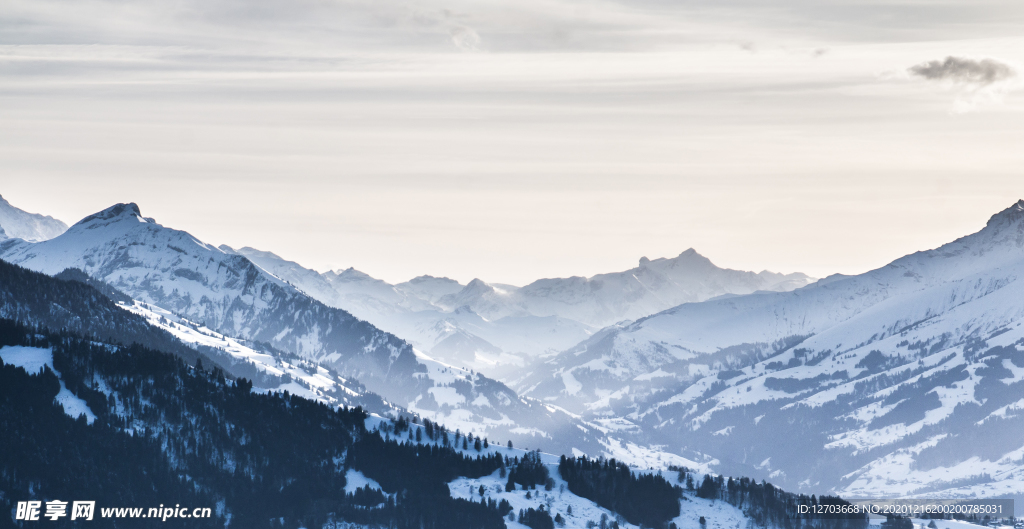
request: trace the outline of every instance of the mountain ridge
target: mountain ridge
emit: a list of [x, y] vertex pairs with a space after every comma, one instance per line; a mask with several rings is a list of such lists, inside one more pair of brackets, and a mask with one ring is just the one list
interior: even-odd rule
[[[478, 277], [464, 285], [450, 279], [422, 276], [393, 285], [351, 268], [318, 273], [268, 252], [245, 248], [234, 251], [248, 256], [253, 262], [326, 304], [336, 306], [410, 341], [417, 347], [445, 361], [480, 370], [507, 381], [515, 380], [514, 370], [577, 344], [602, 327], [605, 320], [616, 323], [648, 315], [683, 301], [703, 300], [715, 296], [744, 294], [768, 288], [787, 290], [805, 285], [813, 280], [804, 274], [758, 273], [721, 269], [691, 248], [674, 258], [643, 259], [643, 266], [625, 271], [586, 277], [542, 279], [523, 287], [486, 282]], [[630, 297], [634, 301], [607, 303], [603, 299]]]
[[68, 229], [68, 226], [61, 221], [50, 216], [26, 212], [14, 206], [0, 195], [0, 241], [10, 238], [15, 238], [27, 240], [31, 242], [37, 242], [50, 239], [59, 235]]

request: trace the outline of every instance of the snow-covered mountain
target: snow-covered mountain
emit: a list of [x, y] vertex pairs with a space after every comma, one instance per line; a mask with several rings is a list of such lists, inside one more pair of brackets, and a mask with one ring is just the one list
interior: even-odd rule
[[523, 393], [588, 417], [613, 417], [630, 421], [673, 451], [698, 451], [716, 459], [718, 471], [768, 478], [785, 487], [836, 491], [851, 495], [922, 495], [967, 496], [1024, 495], [1024, 326], [1024, 200], [993, 216], [981, 231], [932, 250], [915, 253], [858, 276], [832, 276], [791, 292], [766, 292], [685, 304], [628, 324], [609, 327], [537, 368], [517, 386]]
[[308, 358], [337, 366], [342, 372], [360, 379], [369, 385], [386, 384], [390, 377], [411, 377], [419, 368], [411, 347], [406, 343], [340, 310], [324, 306], [272, 275], [265, 273], [244, 257], [226, 253], [193, 237], [185, 232], [164, 227], [151, 218], [143, 218], [136, 204], [119, 204], [81, 220], [55, 239], [36, 243], [10, 239], [0, 246], [0, 257], [10, 262], [51, 275], [68, 268], [78, 268], [139, 300], [175, 312], [231, 336], [265, 342]]
[[[184, 231], [169, 228], [143, 216], [136, 204], [119, 204], [81, 220], [56, 239], [35, 243], [13, 238], [0, 243], [0, 259], [50, 275], [73, 267], [129, 295], [151, 314], [167, 311], [175, 317], [150, 318], [150, 322], [177, 336], [182, 320], [226, 338], [213, 341], [222, 345], [227, 358], [239, 358], [228, 337], [266, 344], [359, 382], [391, 402], [446, 424], [526, 442], [546, 440], [549, 446], [570, 452], [572, 448], [595, 451], [601, 447], [593, 435], [577, 428], [578, 422], [568, 415], [524, 399], [503, 384], [466, 369], [439, 362], [417, 351], [407, 342], [381, 330], [343, 310], [327, 305], [305, 293], [318, 281], [314, 276], [305, 281], [302, 270], [282, 275], [294, 279], [301, 287], [284, 281], [239, 253], [204, 243]], [[269, 366], [273, 375], [282, 368]]]
[[[134, 310], [176, 337], [184, 331], [211, 348], [223, 343], [229, 356], [256, 358], [236, 345], [264, 342], [304, 361], [264, 358], [264, 371], [302, 383], [312, 398], [326, 398], [334, 386], [314, 387], [322, 372], [361, 382], [396, 405], [433, 420], [486, 435], [530, 439], [548, 449], [613, 455], [641, 465], [666, 460], [734, 475], [755, 475], [791, 489], [852, 495], [1024, 495], [1024, 352], [1024, 211], [1024, 200], [993, 216], [982, 230], [936, 249], [908, 255], [884, 267], [856, 276], [832, 276], [808, 285], [806, 277], [721, 270], [692, 250], [672, 259], [645, 260], [631, 271], [586, 279], [542, 280], [520, 288], [475, 280], [464, 286], [450, 279], [425, 276], [395, 286], [352, 269], [320, 274], [266, 251], [215, 247], [143, 217], [135, 204], [120, 204], [84, 219], [54, 239], [34, 243], [19, 239], [0, 241], [0, 258], [52, 275], [72, 266], [132, 296]], [[647, 316], [598, 329], [578, 319], [596, 318], [595, 313], [652, 309], [654, 299], [695, 299]], [[513, 389], [478, 372], [481, 366], [504, 366]], [[603, 301], [614, 290], [628, 300], [617, 304]], [[412, 345], [374, 325], [411, 337]]]
[[11, 238], [18, 238], [33, 242], [37, 242], [51, 239], [61, 234], [69, 228], [61, 221], [52, 217], [27, 212], [12, 205], [0, 195], [0, 240]]
[[691, 248], [673, 259], [640, 260], [638, 268], [586, 278], [542, 279], [523, 287], [488, 283], [476, 278], [464, 286], [452, 279], [421, 276], [395, 286], [352, 268], [320, 274], [268, 252], [247, 248], [239, 249], [221, 248], [244, 255], [261, 267], [326, 304], [343, 309], [405, 339], [440, 360], [485, 372], [505, 380], [516, 380], [518, 370], [538, 358], [555, 354], [585, 340], [605, 324], [646, 316], [685, 302], [700, 301], [723, 295], [740, 295], [762, 290], [783, 291], [801, 287], [814, 280], [803, 274], [752, 273], [719, 268]]

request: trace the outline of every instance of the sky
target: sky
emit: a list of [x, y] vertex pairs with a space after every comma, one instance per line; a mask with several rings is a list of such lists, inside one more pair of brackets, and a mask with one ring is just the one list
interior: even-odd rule
[[395, 283], [422, 274], [522, 285], [538, 278], [589, 275], [632, 268], [640, 257], [670, 257], [692, 247], [720, 266], [746, 270], [801, 271], [817, 277], [865, 272], [910, 252], [931, 248], [982, 228], [987, 218], [1024, 197], [1024, 8], [1020, 1], [900, 0], [729, 0], [717, 2], [646, 0], [286, 0], [5, 0], [0, 6], [0, 194], [22, 209], [51, 215], [70, 223], [118, 202], [137, 202], [145, 215], [211, 243], [261, 248], [319, 270], [351, 267]]

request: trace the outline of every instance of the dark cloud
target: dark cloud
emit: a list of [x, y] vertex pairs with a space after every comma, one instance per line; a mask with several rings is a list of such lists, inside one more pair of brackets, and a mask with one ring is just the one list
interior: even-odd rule
[[919, 64], [909, 68], [908, 72], [926, 79], [941, 81], [947, 80], [960, 83], [984, 86], [1015, 77], [1017, 73], [1007, 64], [989, 58], [978, 60], [967, 58], [949, 56], [942, 60], [934, 60]]

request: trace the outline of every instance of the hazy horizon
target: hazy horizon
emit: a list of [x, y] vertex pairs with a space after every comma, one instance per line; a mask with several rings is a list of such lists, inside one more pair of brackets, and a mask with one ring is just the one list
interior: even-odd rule
[[[756, 267], [746, 268], [723, 265], [715, 257], [695, 247], [684, 248], [675, 253], [662, 255], [644, 255], [634, 258], [630, 265], [628, 256], [614, 256], [614, 261], [623, 263], [620, 268], [601, 270], [585, 273], [570, 272], [532, 277], [516, 282], [493, 279], [480, 274], [457, 277], [451, 274], [422, 272], [407, 276], [385, 277], [370, 270], [352, 266], [358, 270], [378, 279], [382, 279], [394, 285], [422, 275], [430, 275], [455, 279], [464, 284], [478, 278], [490, 283], [497, 283], [523, 286], [539, 279], [559, 277], [580, 276], [590, 277], [599, 274], [624, 271], [638, 266], [638, 261], [644, 257], [654, 260], [661, 258], [673, 258], [691, 248], [710, 260], [719, 267], [756, 272], [765, 271], [784, 273], [802, 272], [814, 278], [820, 279], [836, 273], [850, 275], [862, 273], [882, 266], [895, 259], [917, 251], [932, 249], [960, 237], [976, 231], [985, 225], [982, 221], [975, 230], [958, 234], [949, 234], [949, 238], [933, 246], [909, 249], [903, 253], [895, 256], [885, 262], [867, 269], [848, 272], [833, 272], [822, 274], [809, 273], [799, 268], [783, 270]], [[271, 248], [260, 247], [245, 243], [229, 244], [222, 241], [207, 240], [200, 236], [190, 227], [165, 223], [159, 218], [148, 213], [144, 205], [139, 204], [143, 216], [150, 217], [165, 226], [188, 232], [197, 237], [204, 242], [216, 245], [227, 244], [236, 249], [252, 247], [258, 250], [271, 252], [289, 261], [294, 261], [303, 266], [321, 272], [344, 269], [350, 266], [332, 266], [317, 268]], [[82, 219], [70, 220], [56, 216], [49, 212], [28, 210], [27, 212], [52, 216], [70, 226]], [[15, 207], [26, 209], [10, 199], [7, 195], [0, 194]], [[82, 217], [106, 209], [107, 206], [85, 213]], [[749, 262], [757, 262], [755, 256]], [[315, 254], [317, 250], [310, 250], [309, 253]]]

